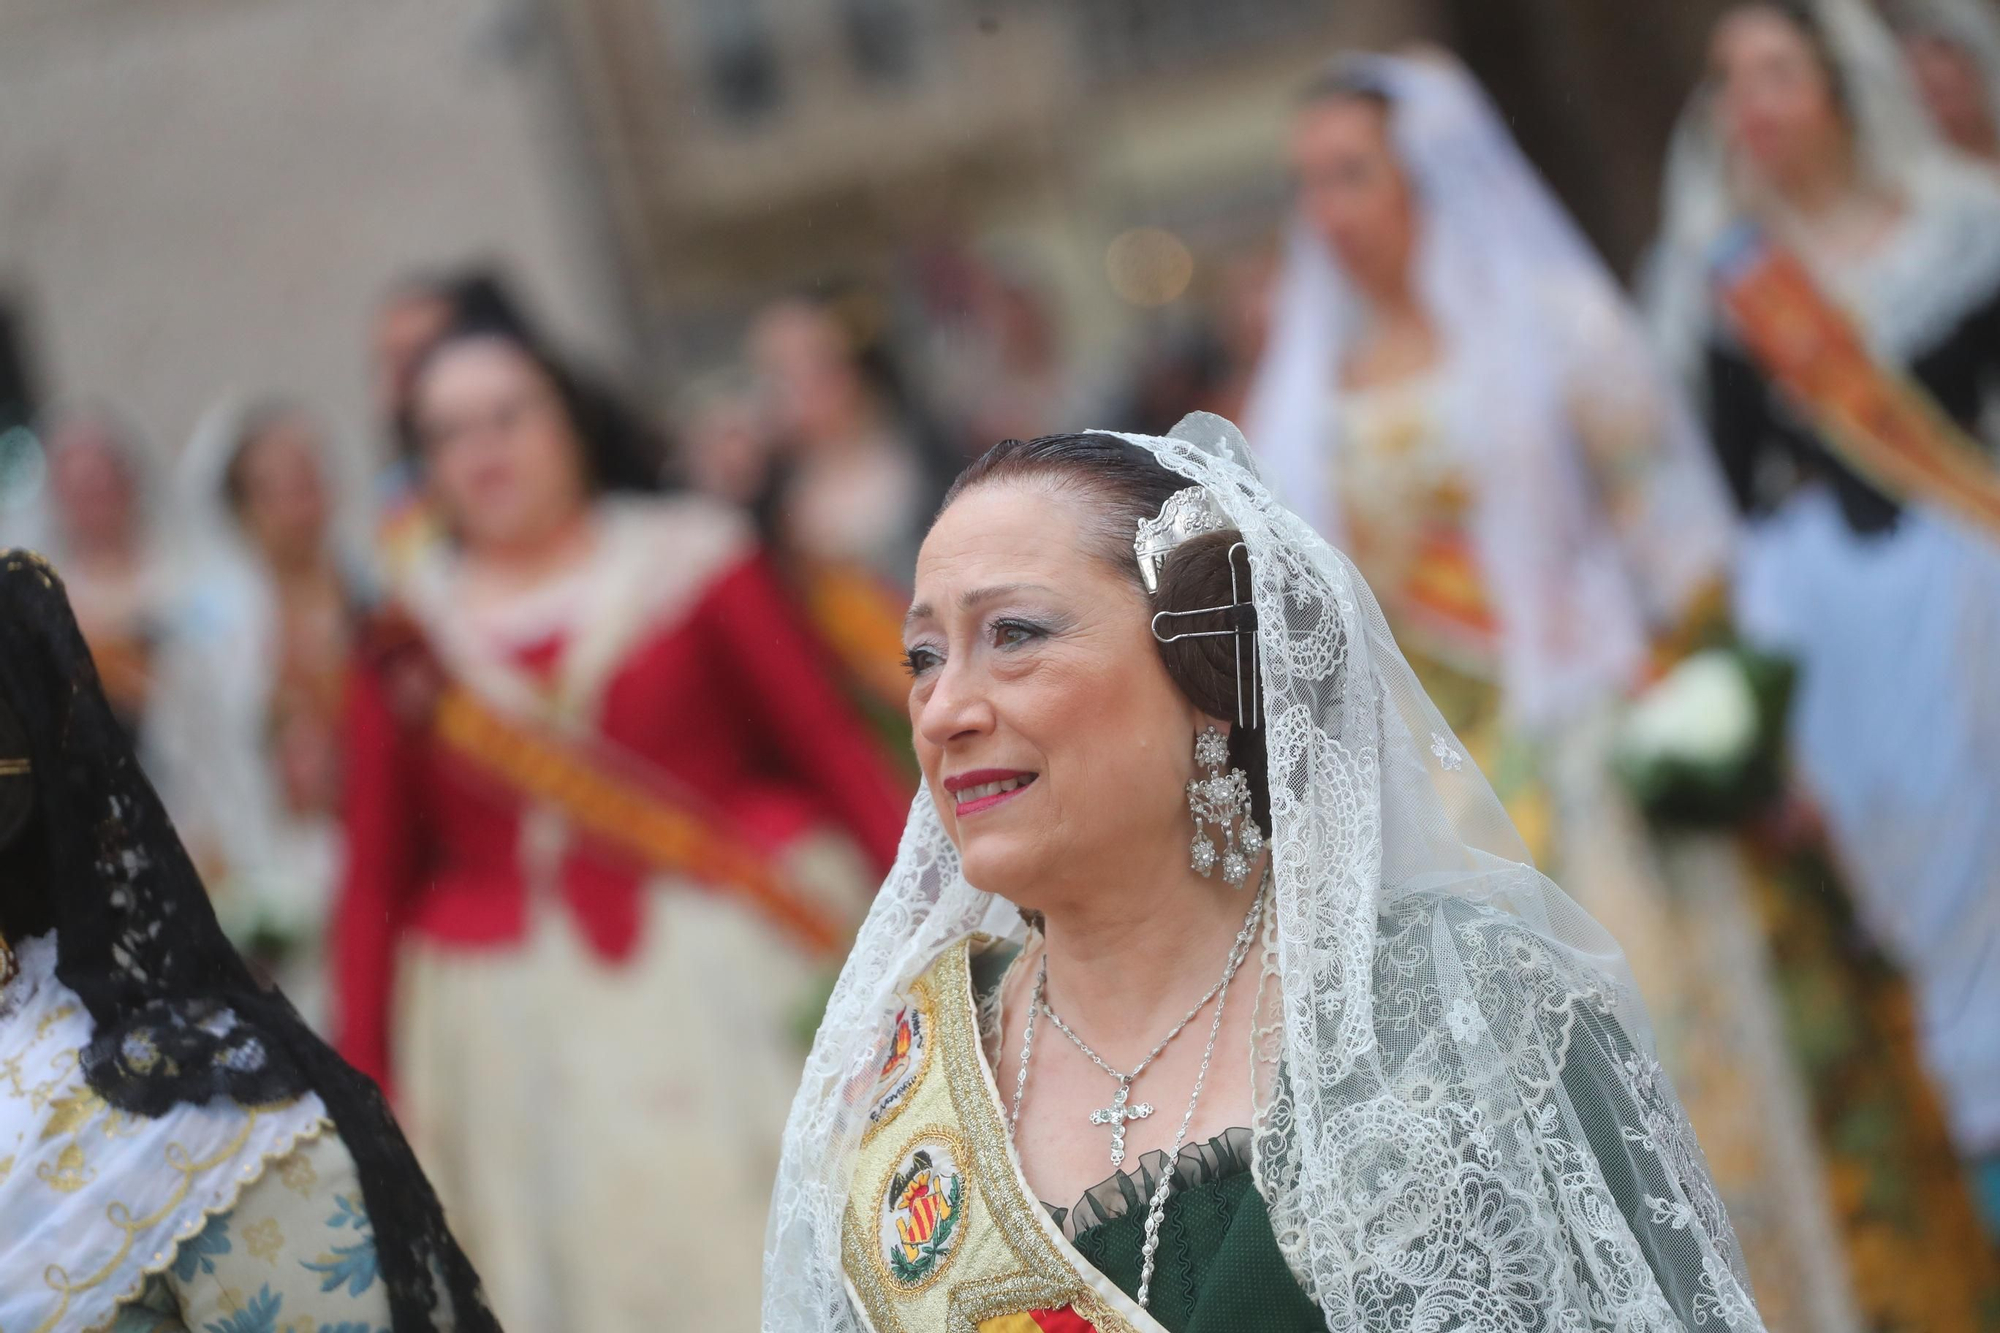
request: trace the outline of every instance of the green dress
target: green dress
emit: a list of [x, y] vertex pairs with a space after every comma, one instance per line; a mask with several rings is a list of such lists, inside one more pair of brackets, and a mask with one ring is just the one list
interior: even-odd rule
[[[1177, 1160], [1175, 1182], [1164, 1211], [1147, 1311], [1172, 1333], [1326, 1333], [1324, 1315], [1300, 1287], [1278, 1245], [1265, 1203], [1252, 1176], [1252, 1131], [1239, 1126], [1203, 1144], [1184, 1147]], [[1135, 1300], [1141, 1275], [1145, 1218], [1167, 1154], [1156, 1151], [1141, 1156], [1133, 1170], [1120, 1172], [1086, 1191], [1069, 1209], [1043, 1204], [1080, 1254]], [[970, 960], [974, 991], [986, 1002], [998, 989], [1019, 947], [999, 946], [974, 954]]]
[[[1298, 1284], [1281, 1253], [1251, 1171], [1250, 1130], [1238, 1128], [1182, 1152], [1163, 1218], [1148, 1309], [1172, 1333], [1295, 1333], [1325, 1333], [1324, 1316]], [[1166, 1158], [1163, 1152], [1147, 1154], [1134, 1172], [1121, 1172], [1087, 1192], [1073, 1208], [1049, 1210], [1079, 1252], [1128, 1294], [1137, 1297], [1147, 1206]]]

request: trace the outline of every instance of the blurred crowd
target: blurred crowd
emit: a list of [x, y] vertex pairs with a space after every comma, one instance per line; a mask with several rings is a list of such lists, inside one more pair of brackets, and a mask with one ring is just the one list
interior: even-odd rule
[[[619, 1217], [646, 1188], [711, 1200], [685, 1229], [730, 1234], [754, 1271], [761, 1196], [817, 988], [888, 859], [913, 789], [898, 636], [916, 550], [952, 476], [994, 441], [1093, 427], [1163, 433], [1192, 410], [1240, 421], [1278, 493], [1356, 559], [1431, 692], [1559, 879], [1615, 929], [1686, 1057], [1675, 1070], [1726, 1188], [1763, 1141], [1728, 1126], [1789, 1098], [1809, 1161], [1826, 1163], [1833, 1258], [1791, 1235], [1788, 1197], [1753, 1183], [1730, 1207], [1802, 1327], [1970, 1328], [1935, 1309], [1994, 1312], [1993, 1244], [1939, 1241], [1937, 1228], [2000, 1210], [2000, 493], [1993, 462], [2000, 379], [2000, 21], [1970, 4], [1870, 12], [1855, 1], [1732, 10], [1666, 167], [1666, 217], [1637, 295], [1612, 281], [1461, 69], [1432, 52], [1410, 77], [1342, 62], [1270, 136], [1297, 181], [1296, 209], [1257, 244], [1200, 256], [1190, 293], [1147, 322], [1119, 374], [1066, 342], [1057, 296], [1037, 274], [962, 242], [907, 255], [892, 279], [827, 285], [769, 302], [660, 413], [556, 347], [497, 270], [414, 275], [383, 293], [371, 330], [377, 438], [336, 439], [305, 402], [221, 401], [186, 443], [162, 448], [108, 401], [68, 405], [40, 425], [42, 496], [0, 539], [45, 550], [61, 571], [104, 678], [241, 948], [348, 1057], [388, 1085], [510, 1327], [559, 1327], [529, 1220], [562, 1164], [523, 1168], [510, 1184], [450, 1158], [528, 1160], [518, 1118], [588, 1124], [590, 1098], [672, 1104], [733, 1175], [690, 1187], [684, 1154], [555, 1206]], [[1742, 902], [1588, 887], [1607, 864], [1609, 714], [1656, 683], [1690, 644], [1726, 640], [1794, 664], [1789, 794], [1731, 827], [1755, 843]], [[1780, 1095], [1698, 1050], [1743, 975], [1716, 977], [1723, 929], [1760, 942], [1758, 1012], [1800, 1070]], [[648, 1268], [723, 1264], [717, 1288], [756, 1287], [690, 1235], [681, 1258], [653, 1232], [628, 1261], [585, 1224], [566, 1261], [610, 1288]], [[1833, 298], [1787, 309], [1829, 322], [1803, 368], [1757, 322], [1782, 253]], [[632, 1049], [668, 1013], [674, 1028], [764, 1023], [768, 1049], [691, 1047], [659, 1070]], [[539, 1001], [569, 1015], [567, 1070], [602, 1065], [559, 1100], [520, 1050]], [[661, 896], [672, 883], [735, 880], [756, 921], [695, 919], [723, 894]], [[725, 1020], [693, 979], [784, 975]], [[708, 845], [689, 825], [725, 830], [790, 886], [713, 868], [743, 848]], [[1830, 1263], [1852, 1295], [1832, 1324], [1812, 1286]], [[1871, 433], [1870, 421], [1908, 409], [1935, 441]], [[739, 1097], [689, 1089], [721, 1060]], [[1879, 371], [1881, 403], [1832, 401]], [[627, 1327], [616, 1308], [567, 1326]]]

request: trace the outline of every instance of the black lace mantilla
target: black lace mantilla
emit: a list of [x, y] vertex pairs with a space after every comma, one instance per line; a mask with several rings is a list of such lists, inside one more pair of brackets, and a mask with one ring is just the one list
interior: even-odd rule
[[93, 1018], [94, 1036], [83, 1057], [86, 1079], [108, 1103], [135, 1114], [157, 1115], [178, 1104], [200, 1105], [222, 1096], [248, 1107], [317, 1092], [357, 1167], [397, 1333], [452, 1326], [464, 1333], [497, 1330], [470, 1264], [447, 1229], [441, 1208], [377, 1088], [313, 1034], [280, 992], [260, 989], [218, 926], [203, 885], [105, 698], [59, 577], [40, 557], [20, 551], [0, 552], [0, 696], [26, 733], [37, 798], [33, 817], [10, 853], [34, 871], [8, 874], [0, 914], [17, 937], [52, 926], [57, 936], [57, 976], [79, 996]]
[[[1089, 1189], [1069, 1209], [1043, 1203], [1066, 1238], [1073, 1241], [1088, 1231], [1134, 1212], [1143, 1214], [1150, 1204], [1168, 1156], [1163, 1149], [1142, 1154], [1133, 1170], [1118, 1172]], [[1251, 1171], [1253, 1135], [1248, 1127], [1234, 1127], [1204, 1143], [1185, 1146], [1178, 1155], [1169, 1206], [1185, 1191], [1218, 1182]]]

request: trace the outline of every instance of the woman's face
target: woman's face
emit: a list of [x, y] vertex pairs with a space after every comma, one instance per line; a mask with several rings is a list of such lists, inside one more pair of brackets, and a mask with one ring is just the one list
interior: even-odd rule
[[1090, 549], [1088, 524], [1095, 497], [1031, 481], [990, 483], [961, 496], [939, 517], [921, 548], [905, 640], [913, 675], [909, 703], [917, 753], [931, 798], [973, 884], [1027, 907], [1041, 907], [1059, 887], [1126, 876], [1149, 855], [1184, 856], [1189, 835], [1184, 786], [1194, 776], [1193, 737], [1202, 718], [1167, 675], [1150, 633], [1150, 613], [1143, 592]]
[[582, 447], [554, 385], [525, 351], [499, 338], [476, 338], [445, 346], [427, 362], [416, 383], [416, 419], [432, 490], [454, 532], [471, 550], [528, 547], [558, 532], [577, 517], [588, 499]]
[[1846, 150], [1847, 135], [1831, 76], [1808, 35], [1792, 19], [1773, 9], [1754, 5], [1732, 11], [1720, 21], [1711, 44], [1710, 67], [1716, 86], [1722, 127], [1731, 147], [1776, 185], [1800, 180]]
[[138, 509], [137, 487], [130, 467], [107, 431], [86, 419], [57, 429], [51, 442], [50, 486], [56, 509], [68, 540], [80, 549], [91, 550], [113, 547], [127, 540], [136, 528]]
[[239, 522], [252, 541], [272, 559], [286, 563], [317, 555], [325, 539], [330, 507], [328, 491], [320, 460], [320, 444], [309, 423], [297, 417], [282, 417], [263, 427], [244, 447], [236, 463]]
[[1417, 217], [1411, 188], [1390, 140], [1387, 109], [1372, 101], [1352, 96], [1317, 100], [1301, 110], [1294, 124], [1289, 156], [1297, 183], [1299, 207], [1309, 226], [1325, 242], [1346, 274], [1367, 292], [1395, 291], [1405, 283], [1416, 239]]
[[1996, 130], [1983, 75], [1975, 58], [1963, 46], [1937, 35], [1921, 34], [1905, 39], [1904, 48], [1906, 62], [1938, 131], [1955, 146], [1977, 154], [1993, 151]]
[[796, 444], [807, 447], [840, 440], [863, 415], [866, 393], [844, 333], [830, 315], [803, 302], [785, 302], [768, 309], [759, 319], [749, 338], [753, 361], [768, 390], [776, 426]]

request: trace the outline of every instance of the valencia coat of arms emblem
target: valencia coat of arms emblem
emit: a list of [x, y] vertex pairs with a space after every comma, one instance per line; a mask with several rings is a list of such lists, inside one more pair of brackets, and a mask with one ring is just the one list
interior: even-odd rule
[[940, 1275], [957, 1246], [967, 1208], [968, 1179], [963, 1166], [965, 1152], [954, 1136], [942, 1131], [926, 1131], [911, 1142], [900, 1155], [883, 1192], [881, 1207], [880, 1244], [887, 1274], [899, 1287], [913, 1291], [925, 1288]]

